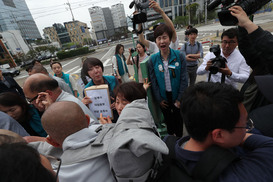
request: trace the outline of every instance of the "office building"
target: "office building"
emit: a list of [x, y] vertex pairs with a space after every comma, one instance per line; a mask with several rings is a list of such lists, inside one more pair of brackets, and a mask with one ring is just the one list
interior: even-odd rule
[[96, 36], [98, 41], [101, 40], [106, 39], [107, 37], [107, 30], [106, 23], [103, 12], [102, 8], [98, 6], [93, 6], [95, 7], [88, 8], [91, 19], [91, 25], [93, 30], [94, 28]]
[[0, 3], [1, 10], [0, 13], [0, 32], [11, 30], [19, 30], [21, 33], [22, 37], [26, 40], [30, 40], [41, 39], [41, 36], [38, 29], [36, 24], [34, 21], [25, 1], [26, 0], [2, 0]]
[[91, 37], [86, 23], [81, 22], [76, 20], [76, 21], [65, 22], [64, 25], [67, 30], [68, 33], [71, 40], [71, 42], [78, 43], [76, 44], [84, 45], [86, 43], [91, 44], [91, 42], [89, 42], [91, 39]]

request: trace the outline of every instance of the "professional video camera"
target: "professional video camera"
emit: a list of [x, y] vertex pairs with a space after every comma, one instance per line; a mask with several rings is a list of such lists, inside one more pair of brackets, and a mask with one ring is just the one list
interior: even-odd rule
[[138, 34], [142, 32], [142, 30], [141, 29], [138, 33], [136, 30], [136, 24], [145, 23], [147, 20], [147, 14], [146, 10], [149, 6], [149, 0], [134, 0], [130, 3], [129, 8], [132, 9], [135, 5], [135, 12], [132, 18], [131, 19], [133, 23], [133, 27], [134, 31]]
[[212, 59], [211, 58], [212, 64], [212, 65], [209, 69], [209, 70], [211, 74], [215, 74], [219, 72], [219, 68], [225, 68], [225, 63], [227, 62], [225, 58], [220, 55], [221, 51], [220, 47], [219, 45], [215, 45], [210, 48], [210, 52], [213, 52], [216, 57]]
[[208, 12], [214, 9], [220, 5], [221, 3], [222, 5], [221, 11], [218, 12], [218, 15], [221, 25], [225, 26], [229, 26], [236, 25], [238, 22], [237, 18], [231, 15], [230, 11], [228, 9], [233, 6], [236, 5], [241, 6], [244, 11], [245, 11], [247, 15], [250, 15], [254, 13], [267, 3], [271, 1], [272, 0], [237, 0], [234, 4], [234, 0], [211, 0], [207, 7]]

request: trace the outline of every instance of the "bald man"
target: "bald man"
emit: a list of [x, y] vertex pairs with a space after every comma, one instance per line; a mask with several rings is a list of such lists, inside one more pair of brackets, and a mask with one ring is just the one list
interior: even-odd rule
[[92, 144], [97, 136], [97, 132], [89, 128], [89, 116], [84, 114], [80, 107], [76, 104], [72, 102], [65, 101], [63, 102], [56, 102], [51, 105], [45, 112], [42, 117], [42, 124], [49, 136], [47, 139], [48, 143], [49, 143], [56, 147], [60, 147], [63, 149], [63, 153], [61, 156], [62, 161], [62, 165], [59, 174], [59, 181], [71, 182], [80, 181], [96, 181], [111, 182], [115, 181], [110, 170], [109, 164], [105, 153], [97, 154], [93, 148]]
[[[92, 119], [90, 123], [97, 122], [98, 122], [96, 117], [94, 115], [80, 100], [76, 98], [72, 95], [66, 92], [62, 91], [62, 89], [58, 86], [58, 82], [55, 80], [44, 74], [39, 73], [31, 75], [27, 78], [24, 84], [23, 88], [26, 98], [29, 103], [34, 105], [39, 111], [45, 111], [52, 103], [62, 101], [71, 101], [79, 105], [79, 106], [83, 111], [86, 114]], [[67, 111], [63, 111], [65, 112], [60, 114], [63, 114]]]
[[47, 70], [46, 68], [41, 65], [34, 65], [29, 73], [30, 76], [37, 73], [41, 73], [44, 74], [57, 81], [59, 86], [60, 86], [60, 88], [66, 92], [67, 92], [73, 95], [73, 94], [68, 84], [66, 84], [64, 80], [55, 76], [50, 75]]

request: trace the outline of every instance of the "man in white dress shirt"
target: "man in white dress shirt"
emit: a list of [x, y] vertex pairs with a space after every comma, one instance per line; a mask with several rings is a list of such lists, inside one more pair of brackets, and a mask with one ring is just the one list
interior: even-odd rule
[[[220, 68], [218, 73], [216, 74], [211, 74], [211, 78], [210, 81], [213, 82], [221, 82], [221, 78], [222, 74], [225, 75], [225, 83], [228, 84], [232, 85], [236, 88], [238, 87], [236, 82], [243, 83], [246, 81], [249, 76], [250, 72], [250, 67], [247, 65], [245, 60], [241, 53], [236, 48], [238, 44], [238, 30], [234, 28], [232, 28], [223, 32], [221, 36], [221, 56], [223, 56], [226, 60], [226, 67], [224, 68]], [[206, 74], [209, 75], [209, 70], [212, 64], [212, 59], [216, 57], [215, 56], [213, 52], [209, 52], [203, 59], [203, 63], [199, 66], [197, 70], [197, 74], [200, 75]]]

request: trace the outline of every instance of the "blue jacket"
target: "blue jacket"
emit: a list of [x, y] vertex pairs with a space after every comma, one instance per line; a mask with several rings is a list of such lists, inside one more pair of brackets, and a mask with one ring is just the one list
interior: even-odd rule
[[30, 120], [28, 121], [30, 126], [39, 136], [46, 137], [47, 135], [46, 131], [43, 128], [41, 123], [41, 119], [39, 114], [37, 110], [36, 109], [33, 105], [29, 105], [29, 112], [31, 116]]
[[122, 60], [118, 54], [115, 55], [117, 61], [118, 71], [120, 76], [123, 76], [125, 73], [123, 68], [122, 61], [123, 61], [124, 61], [124, 65], [126, 70], [126, 73], [128, 73], [128, 69], [125, 61], [125, 57], [122, 55], [123, 56], [123, 60]]
[[[114, 88], [118, 85], [118, 83], [117, 79], [113, 76], [103, 76], [103, 78], [106, 84], [108, 84], [110, 95], [111, 96], [113, 97], [114, 96], [113, 92]], [[91, 86], [95, 85], [92, 79], [86, 86], [85, 84], [85, 88], [87, 88]]]
[[[172, 91], [172, 101], [175, 102], [176, 100], [180, 101], [184, 91], [187, 88], [188, 84], [187, 77], [186, 64], [186, 60], [184, 54], [176, 50], [170, 49], [170, 54], [168, 59], [169, 61], [169, 65], [170, 67], [174, 67], [174, 71], [175, 75], [173, 75], [173, 69], [169, 68], [169, 72], [170, 76]], [[152, 55], [149, 60], [148, 63], [148, 70], [152, 85], [152, 90], [154, 95], [156, 99], [159, 103], [163, 100], [167, 100], [166, 93], [165, 81], [164, 72], [164, 67], [160, 52], [157, 53]]]

